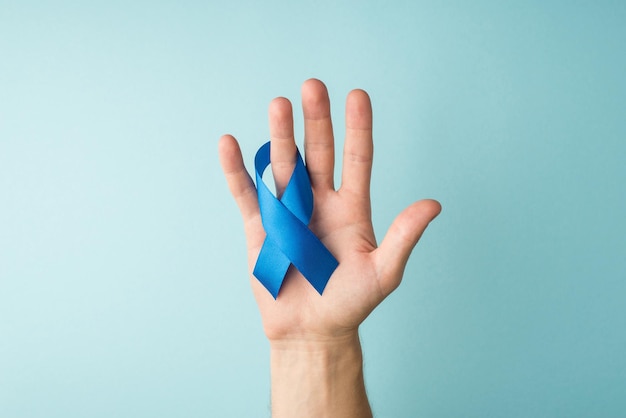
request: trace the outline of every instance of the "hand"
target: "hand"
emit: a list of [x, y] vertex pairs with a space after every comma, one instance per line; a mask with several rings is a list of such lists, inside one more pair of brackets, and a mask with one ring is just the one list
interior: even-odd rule
[[[291, 265], [276, 301], [257, 279], [250, 274], [252, 288], [260, 309], [265, 333], [271, 342], [288, 341], [322, 341], [353, 336], [359, 325], [378, 304], [400, 284], [409, 255], [429, 223], [441, 210], [439, 203], [433, 200], [423, 200], [412, 204], [396, 218], [378, 248], [372, 227], [369, 190], [373, 155], [371, 102], [365, 90], [355, 90], [349, 93], [346, 104], [346, 129], [341, 186], [337, 191], [334, 186], [334, 143], [328, 92], [322, 82], [312, 79], [304, 83], [302, 89], [302, 103], [305, 129], [304, 154], [314, 194], [314, 211], [309, 227], [339, 261], [339, 265], [321, 296], [295, 268]], [[221, 164], [230, 190], [238, 205], [243, 218], [247, 243], [249, 270], [252, 271], [265, 237], [261, 221], [255, 187], [244, 165], [238, 144], [232, 136], [226, 135], [220, 139], [219, 150]], [[271, 165], [278, 195], [284, 190], [295, 165], [296, 151], [291, 103], [285, 98], [276, 98], [269, 105], [269, 120], [271, 144]]]

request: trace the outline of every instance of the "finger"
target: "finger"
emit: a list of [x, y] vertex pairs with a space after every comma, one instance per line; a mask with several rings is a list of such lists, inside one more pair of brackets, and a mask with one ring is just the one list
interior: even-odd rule
[[346, 107], [346, 135], [344, 147], [342, 180], [341, 189], [350, 191], [358, 195], [369, 198], [369, 193], [373, 154], [372, 129], [372, 112], [370, 100], [368, 94], [362, 90], [354, 90], [347, 96]]
[[334, 189], [334, 144], [330, 108], [330, 103], [327, 89], [321, 81], [314, 79], [309, 79], [302, 85], [302, 102], [304, 118], [305, 138], [305, 153], [306, 163], [312, 185], [315, 189]]
[[400, 284], [406, 264], [411, 253], [427, 226], [441, 212], [441, 206], [436, 200], [424, 200], [413, 203], [396, 217], [379, 247], [374, 252], [381, 288], [386, 296]]
[[276, 98], [270, 103], [269, 110], [269, 123], [271, 144], [270, 153], [271, 165], [275, 183], [277, 196], [280, 198], [288, 183], [295, 166], [296, 156], [296, 147], [294, 137], [292, 106], [288, 99], [284, 98]]
[[235, 200], [241, 212], [244, 222], [247, 222], [253, 218], [259, 216], [259, 209], [257, 196], [255, 187], [244, 165], [240, 148], [235, 138], [230, 135], [224, 135], [220, 139], [218, 148], [221, 166], [231, 193]]

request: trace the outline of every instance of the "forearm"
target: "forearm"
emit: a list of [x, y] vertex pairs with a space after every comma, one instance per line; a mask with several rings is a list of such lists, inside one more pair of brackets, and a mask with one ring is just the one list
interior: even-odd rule
[[271, 342], [271, 356], [272, 418], [306, 418], [310, 417], [321, 418], [327, 417], [340, 418], [368, 418], [372, 416], [365, 390], [362, 363], [362, 354], [358, 334], [354, 333], [338, 339], [327, 339], [323, 341], [304, 341], [298, 340]]

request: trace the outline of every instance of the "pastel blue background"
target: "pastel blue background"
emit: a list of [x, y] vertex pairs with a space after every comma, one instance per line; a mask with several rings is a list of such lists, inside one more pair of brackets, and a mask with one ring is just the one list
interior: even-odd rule
[[104, 417], [269, 417], [268, 349], [247, 280], [243, 233], [238, 213], [222, 179], [216, 152], [217, 137], [229, 131], [239, 138], [249, 166], [257, 147], [267, 139], [267, 102], [279, 94], [291, 98], [298, 113], [300, 84], [309, 77], [322, 78], [329, 87], [340, 147], [345, 94], [352, 88], [365, 88], [374, 100], [376, 149], [372, 197], [374, 220], [379, 239], [401, 208], [422, 197], [439, 198], [445, 209], [428, 231], [408, 265], [403, 285], [374, 312], [362, 328], [367, 386], [376, 417], [622, 417], [626, 415], [626, 80], [626, 7], [624, 2], [538, 1], [395, 1], [246, 2], [188, 1], [31, 2], [0, 0], [0, 416], [8, 418]]

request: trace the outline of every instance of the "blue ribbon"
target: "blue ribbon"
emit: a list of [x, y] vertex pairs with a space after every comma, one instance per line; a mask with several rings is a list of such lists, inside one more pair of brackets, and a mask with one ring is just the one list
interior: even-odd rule
[[262, 180], [263, 173], [270, 163], [270, 142], [266, 142], [256, 153], [255, 164], [257, 191], [261, 217], [266, 236], [253, 272], [255, 276], [276, 299], [290, 264], [294, 265], [321, 295], [330, 277], [338, 265], [336, 259], [308, 227], [313, 210], [313, 195], [310, 180], [302, 158], [298, 150], [295, 168], [281, 198], [276, 198]]

